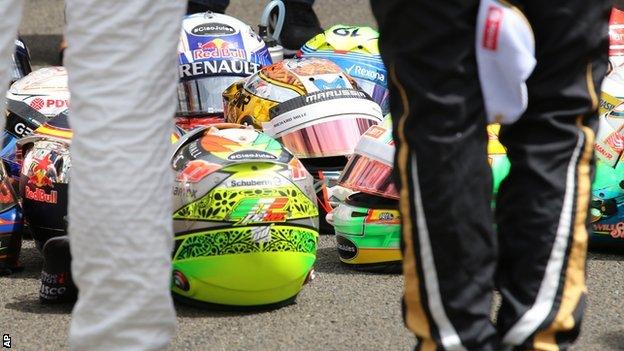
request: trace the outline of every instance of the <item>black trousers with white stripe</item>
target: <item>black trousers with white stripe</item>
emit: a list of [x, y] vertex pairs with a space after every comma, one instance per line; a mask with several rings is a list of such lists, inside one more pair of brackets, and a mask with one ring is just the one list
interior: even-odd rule
[[[501, 138], [512, 164], [509, 176], [500, 188], [495, 217], [490, 207], [492, 184], [486, 153], [486, 123], [475, 58], [475, 24], [479, 0], [371, 0], [372, 6], [379, 25], [381, 52], [391, 76], [391, 105], [396, 145], [395, 173], [401, 196], [405, 289], [403, 304], [405, 323], [419, 339], [417, 350], [564, 350], [578, 336], [586, 291], [584, 278], [593, 140], [597, 126], [596, 110], [600, 85], [607, 66], [609, 1], [561, 0], [524, 0], [515, 2], [529, 20], [535, 35], [537, 66], [528, 81], [529, 106], [517, 123], [501, 128]], [[499, 288], [503, 299], [495, 325], [489, 320], [494, 288]]]

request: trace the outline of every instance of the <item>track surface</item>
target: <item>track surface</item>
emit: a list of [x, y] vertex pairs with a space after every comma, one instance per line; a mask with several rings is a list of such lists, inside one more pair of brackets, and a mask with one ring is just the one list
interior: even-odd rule
[[[400, 315], [401, 276], [392, 275], [366, 274], [351, 271], [340, 264], [336, 255], [334, 237], [324, 235], [320, 241], [317, 265], [317, 278], [300, 293], [297, 304], [276, 311], [250, 314], [205, 312], [177, 304], [179, 330], [172, 346], [173, 350], [408, 350], [414, 346], [414, 339], [403, 327]], [[42, 261], [31, 240], [27, 241], [23, 251], [24, 271], [9, 277], [0, 277], [0, 333], [10, 333], [15, 350], [59, 350], [68, 348], [66, 335], [69, 325], [71, 306], [43, 306], [38, 303], [39, 274]], [[581, 337], [574, 351], [597, 351], [624, 350], [624, 255], [590, 253], [588, 263], [589, 298]], [[27, 0], [25, 19], [20, 31], [29, 40], [35, 61], [40, 64], [53, 63], [56, 56], [55, 48], [62, 31], [62, 0]], [[315, 7], [324, 27], [338, 23], [375, 25], [366, 0], [318, 0]], [[233, 0], [228, 12], [254, 25], [265, 1]]]
[[[172, 346], [173, 350], [409, 350], [414, 344], [413, 338], [403, 327], [400, 314], [400, 297], [402, 289], [402, 278], [398, 275], [370, 274], [351, 271], [340, 263], [336, 254], [334, 236], [321, 236], [316, 267], [316, 279], [301, 292], [296, 304], [272, 312], [254, 313], [230, 313], [205, 311], [177, 304], [179, 330]], [[0, 277], [0, 333], [10, 333], [16, 350], [60, 350], [68, 347], [66, 334], [70, 318], [71, 306], [41, 306], [38, 301], [39, 274], [42, 263], [32, 241], [26, 241], [23, 255], [26, 271], [7, 277]], [[591, 253], [589, 257], [588, 274], [590, 292], [586, 317], [580, 340], [574, 350], [608, 351], [624, 350], [624, 286], [622, 273], [624, 269], [623, 256]]]

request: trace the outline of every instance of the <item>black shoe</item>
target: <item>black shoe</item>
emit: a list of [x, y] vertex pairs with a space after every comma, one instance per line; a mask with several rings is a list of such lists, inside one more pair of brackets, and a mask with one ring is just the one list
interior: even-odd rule
[[285, 55], [293, 55], [298, 50], [310, 39], [316, 35], [323, 32], [319, 20], [310, 4], [293, 1], [284, 1], [286, 11], [284, 23], [280, 36], [280, 42], [284, 49]]
[[197, 13], [201, 13], [209, 11], [216, 13], [221, 13], [221, 14], [225, 13], [226, 8], [225, 3], [221, 2], [209, 1], [197, 1], [189, 0], [187, 7], [187, 15], [189, 15]]

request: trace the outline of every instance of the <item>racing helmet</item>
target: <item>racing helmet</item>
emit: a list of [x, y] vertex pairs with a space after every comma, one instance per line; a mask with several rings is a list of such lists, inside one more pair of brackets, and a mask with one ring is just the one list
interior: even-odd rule
[[352, 267], [375, 271], [400, 272], [401, 268], [401, 262], [400, 239], [401, 235], [400, 224], [400, 214], [398, 208], [398, 200], [390, 199], [364, 193], [355, 193], [348, 196], [346, 200], [327, 215], [328, 222], [334, 226], [339, 257], [342, 262]]
[[398, 272], [401, 268], [400, 235], [400, 215], [398, 209], [398, 192], [392, 179], [393, 161], [395, 148], [392, 136], [391, 118], [389, 114], [380, 125], [371, 126], [361, 137], [338, 180], [339, 186], [354, 192], [350, 195], [325, 217], [334, 228], [340, 261], [353, 267], [379, 271]]
[[25, 221], [29, 226], [36, 244], [39, 249], [51, 238], [67, 234], [67, 214], [68, 184], [70, 179], [69, 172], [71, 166], [69, 149], [71, 142], [72, 134], [66, 113], [61, 113], [36, 129], [34, 133], [19, 140], [17, 146], [23, 158], [19, 183], [19, 190], [22, 200]]
[[0, 156], [4, 162], [10, 175], [14, 177], [19, 177], [20, 164], [16, 160], [15, 150], [17, 140], [31, 134], [36, 129], [44, 124], [51, 118], [56, 116], [68, 108], [70, 95], [68, 87], [67, 72], [64, 67], [47, 67], [35, 71], [13, 83], [6, 95], [7, 99], [6, 124], [3, 133], [3, 144]]
[[354, 154], [351, 155], [338, 181], [341, 186], [356, 191], [387, 198], [398, 200], [399, 195], [393, 180], [392, 174], [395, 149], [394, 142], [392, 136], [392, 129], [386, 124], [385, 126], [379, 125], [372, 126], [363, 134], [355, 148]]
[[24, 42], [18, 37], [15, 41], [15, 50], [12, 57], [11, 68], [11, 84], [27, 75], [32, 71], [30, 58], [30, 54], [28, 49]]
[[338, 24], [315, 36], [306, 43], [297, 54], [300, 57], [317, 57], [329, 59], [335, 63], [355, 80], [361, 89], [371, 96], [373, 100], [381, 106], [384, 115], [389, 113], [389, 96], [387, 71], [380, 56], [378, 45], [379, 33], [371, 27], [361, 26], [350, 26]]
[[285, 60], [264, 68], [246, 80], [233, 84], [223, 93], [225, 116], [229, 122], [251, 125], [280, 140], [294, 155], [300, 158], [343, 157], [351, 153], [360, 137], [371, 125], [378, 124], [382, 119], [381, 109], [366, 93], [361, 90], [352, 78], [341, 70], [339, 66], [329, 60], [318, 58], [299, 58]]
[[624, 164], [620, 163], [614, 168], [600, 159], [596, 159], [596, 169], [595, 180], [593, 184], [590, 213], [591, 228], [590, 241], [593, 246], [624, 247]]
[[223, 121], [222, 92], [234, 82], [255, 73], [262, 67], [271, 64], [271, 58], [267, 47], [264, 42], [253, 30], [250, 26], [232, 17], [222, 14], [207, 12], [184, 16], [178, 50], [179, 66], [178, 103], [176, 115], [177, 124], [187, 130], [199, 125]]
[[176, 144], [171, 166], [177, 173], [173, 192], [174, 196], [173, 213], [175, 240], [172, 289], [174, 297], [184, 302], [207, 307], [232, 309], [273, 308], [294, 302], [305, 281], [311, 276], [316, 254], [318, 235], [318, 212], [311, 176], [298, 159], [276, 140], [249, 127], [231, 124], [218, 124], [208, 127], [200, 127], [188, 133]]
[[8, 274], [21, 267], [18, 261], [21, 249], [22, 237], [22, 210], [13, 187], [10, 182], [8, 174], [3, 164], [0, 163], [0, 275]]

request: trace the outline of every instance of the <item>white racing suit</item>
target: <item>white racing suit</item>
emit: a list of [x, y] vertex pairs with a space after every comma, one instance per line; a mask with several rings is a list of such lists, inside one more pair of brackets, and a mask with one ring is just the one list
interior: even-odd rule
[[[70, 347], [75, 350], [157, 350], [166, 348], [174, 333], [176, 326], [175, 313], [169, 291], [172, 247], [171, 200], [172, 173], [168, 165], [175, 101], [176, 81], [176, 52], [185, 0], [66, 0], [68, 21], [66, 37], [69, 45], [66, 56], [71, 94], [71, 109], [70, 122], [73, 129], [71, 184], [68, 213], [73, 275], [79, 290], [79, 299], [74, 308], [70, 334]], [[0, 6], [0, 95], [3, 100], [9, 80], [9, 64], [22, 8], [22, 0], [1, 0]]]

